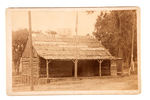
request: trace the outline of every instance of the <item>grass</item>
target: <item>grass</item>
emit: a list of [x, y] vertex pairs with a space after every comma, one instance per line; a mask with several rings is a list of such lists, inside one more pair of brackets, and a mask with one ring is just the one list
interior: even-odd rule
[[[132, 76], [128, 76], [120, 77], [122, 76], [112, 77], [93, 77], [77, 78], [78, 79], [73, 78], [69, 78], [55, 79], [51, 80], [50, 83], [42, 85], [38, 85], [34, 86], [34, 91], [60, 91], [64, 90], [76, 91], [85, 90], [83, 91], [90, 90], [137, 90], [138, 88], [138, 80], [137, 75], [130, 75]], [[13, 87], [13, 91], [30, 91], [30, 86], [15, 86], [17, 87]]]

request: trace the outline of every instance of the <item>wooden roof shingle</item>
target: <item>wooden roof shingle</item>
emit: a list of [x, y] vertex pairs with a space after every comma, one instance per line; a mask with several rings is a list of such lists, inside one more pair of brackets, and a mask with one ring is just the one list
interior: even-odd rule
[[98, 41], [94, 38], [93, 38], [86, 36], [80, 36], [62, 37], [58, 37], [52, 38], [51, 36], [43, 35], [35, 35], [37, 36], [32, 36], [32, 38], [33, 48], [35, 49], [39, 56], [40, 56], [46, 59], [112, 59], [114, 58], [104, 46]]

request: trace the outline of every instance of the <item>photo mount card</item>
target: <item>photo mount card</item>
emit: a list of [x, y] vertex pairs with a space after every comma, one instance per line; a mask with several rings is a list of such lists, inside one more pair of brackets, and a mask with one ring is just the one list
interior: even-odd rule
[[141, 91], [140, 51], [140, 7], [85, 7], [77, 8], [79, 7], [49, 8], [12, 8], [6, 8], [6, 19], [7, 51], [7, 95], [50, 95], [91, 94], [139, 94]]

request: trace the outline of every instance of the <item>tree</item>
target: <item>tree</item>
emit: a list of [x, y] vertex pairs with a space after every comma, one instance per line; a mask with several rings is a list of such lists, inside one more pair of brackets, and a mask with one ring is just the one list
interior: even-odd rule
[[56, 37], [54, 36], [58, 33], [57, 32], [50, 30], [48, 30], [47, 33], [51, 35], [52, 37]]
[[27, 29], [19, 29], [21, 30], [13, 31], [12, 34], [12, 57], [14, 65], [14, 69], [17, 75], [19, 72], [19, 68], [20, 60], [21, 58], [26, 45], [28, 37], [28, 33], [29, 34]]
[[[101, 41], [102, 44], [108, 49], [109, 49], [110, 53], [114, 56], [123, 58], [126, 63], [130, 63], [131, 56], [132, 38], [132, 34], [136, 33], [136, 11], [134, 10], [119, 10], [121, 11], [116, 11], [104, 12], [106, 11], [101, 12], [97, 19], [95, 26], [95, 31], [93, 33], [96, 38]], [[135, 38], [134, 41], [134, 56], [132, 57], [136, 58], [137, 54], [136, 50], [137, 46], [137, 39]], [[129, 67], [128, 64], [127, 66]]]

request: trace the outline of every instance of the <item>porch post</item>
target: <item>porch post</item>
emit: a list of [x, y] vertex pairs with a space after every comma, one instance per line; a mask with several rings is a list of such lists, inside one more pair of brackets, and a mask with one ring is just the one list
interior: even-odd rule
[[99, 64], [99, 76], [101, 76], [101, 64], [103, 60], [98, 60]]
[[77, 77], [77, 73], [78, 67], [77, 69], [78, 65], [77, 67], [78, 62], [77, 58], [74, 62], [75, 66], [75, 67], [74, 71], [75, 69], [74, 76], [76, 79]]
[[48, 66], [49, 62], [46, 58], [46, 68], [47, 80], [49, 77], [49, 70]]

